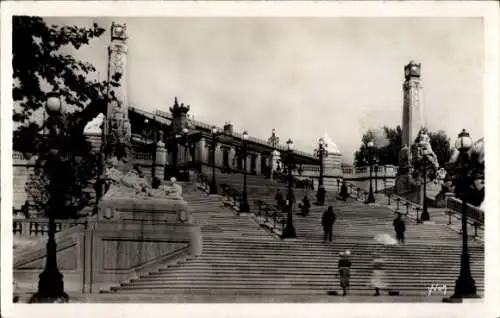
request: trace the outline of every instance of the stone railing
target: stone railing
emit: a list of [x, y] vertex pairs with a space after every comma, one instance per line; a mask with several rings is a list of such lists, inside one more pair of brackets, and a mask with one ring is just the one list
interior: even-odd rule
[[[343, 177], [347, 179], [354, 178], [368, 178], [370, 175], [370, 166], [365, 166], [363, 167], [342, 167], [342, 171]], [[379, 178], [395, 178], [397, 171], [397, 167], [390, 165], [384, 166], [377, 166], [373, 167], [372, 176], [373, 177], [377, 176]]]
[[[35, 239], [47, 236], [48, 232], [48, 226], [49, 222], [48, 218], [43, 218], [21, 219], [16, 218], [12, 220], [13, 224], [13, 236], [15, 241], [17, 237], [18, 238], [28, 239]], [[86, 223], [86, 220], [56, 220], [56, 233], [64, 230], [71, 227]]]
[[[478, 207], [472, 205], [467, 203], [466, 214], [467, 212], [467, 217], [475, 221], [481, 223], [479, 224], [484, 225], [484, 211]], [[455, 212], [461, 214], [463, 208], [463, 204], [461, 200], [455, 197], [448, 197], [446, 200], [446, 207], [447, 209]]]

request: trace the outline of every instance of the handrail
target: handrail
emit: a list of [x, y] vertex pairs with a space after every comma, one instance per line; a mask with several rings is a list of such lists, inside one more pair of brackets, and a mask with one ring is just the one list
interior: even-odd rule
[[[484, 225], [484, 211], [479, 208], [468, 203], [466, 203], [466, 210], [467, 218], [475, 221], [482, 225]], [[458, 213], [462, 213], [463, 204], [461, 200], [455, 197], [448, 197], [450, 198], [446, 198], [446, 208], [451, 211], [458, 214]]]
[[[273, 223], [273, 228], [276, 228], [276, 224], [282, 225], [281, 226], [281, 228], [282, 232], [283, 232], [286, 221], [286, 219], [282, 211], [276, 207], [272, 205], [261, 200], [255, 200], [254, 203], [258, 208], [257, 216], [260, 217], [264, 216], [266, 224], [271, 219]], [[264, 213], [264, 215], [262, 215], [262, 210]]]

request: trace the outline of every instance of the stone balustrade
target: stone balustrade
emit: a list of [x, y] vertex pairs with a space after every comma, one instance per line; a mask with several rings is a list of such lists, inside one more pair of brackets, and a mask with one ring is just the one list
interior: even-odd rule
[[[15, 218], [13, 221], [13, 233], [14, 241], [19, 238], [26, 239], [38, 239], [42, 237], [46, 237], [48, 233], [48, 228], [49, 222], [48, 218], [42, 218], [24, 219]], [[56, 233], [77, 225], [86, 223], [85, 221], [77, 220], [56, 220]]]
[[[484, 211], [480, 208], [467, 203], [467, 207], [466, 210], [467, 216], [475, 221], [477, 221], [481, 224], [484, 224]], [[446, 208], [450, 210], [454, 211], [458, 213], [462, 213], [463, 205], [462, 200], [459, 199], [455, 197], [449, 197], [447, 198], [446, 199]]]

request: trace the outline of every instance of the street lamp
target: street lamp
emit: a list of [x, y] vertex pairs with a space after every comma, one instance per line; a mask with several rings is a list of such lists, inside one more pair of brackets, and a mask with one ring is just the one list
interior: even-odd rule
[[467, 203], [469, 187], [468, 173], [469, 161], [468, 151], [472, 146], [473, 142], [468, 132], [464, 128], [459, 135], [455, 143], [455, 148], [459, 151], [461, 174], [460, 179], [456, 187], [456, 194], [462, 201], [462, 215], [461, 219], [462, 223], [462, 248], [460, 274], [456, 282], [453, 298], [477, 298], [475, 282], [471, 275], [470, 264], [470, 260], [468, 252], [467, 216]]
[[[156, 119], [157, 118], [153, 117], [153, 121], [151, 129], [152, 129], [151, 133], [153, 142], [152, 149], [152, 170], [151, 174], [152, 176], [152, 180], [154, 180], [156, 176], [156, 157], [157, 147], [156, 126]], [[146, 118], [144, 121], [145, 126], [145, 130], [144, 134], [147, 139], [149, 137], [149, 133], [148, 129], [149, 119]]]
[[212, 170], [212, 179], [210, 189], [210, 194], [217, 194], [216, 176], [215, 173], [215, 152], [217, 139], [218, 131], [217, 127], [213, 126], [211, 132], [211, 145], [210, 143], [211, 148], [211, 152]]
[[55, 214], [64, 209], [64, 194], [61, 188], [63, 185], [60, 167], [61, 155], [59, 147], [62, 145], [57, 142], [64, 132], [60, 130], [63, 126], [62, 109], [62, 102], [59, 94], [55, 93], [51, 93], [47, 95], [46, 110], [49, 116], [48, 121], [49, 130], [48, 141], [50, 144], [47, 161], [49, 176], [49, 197], [47, 207], [47, 213], [49, 217], [48, 240], [46, 250], [47, 254], [45, 268], [39, 276], [38, 290], [32, 297], [29, 302], [32, 303], [62, 302], [67, 302], [69, 298], [64, 291], [64, 285], [63, 276], [60, 272], [57, 265], [57, 247], [55, 239], [56, 227], [55, 218]]
[[294, 162], [292, 153], [293, 151], [293, 142], [290, 138], [287, 142], [287, 154], [285, 163], [287, 167], [288, 184], [287, 203], [286, 210], [287, 208], [287, 216], [286, 225], [284, 229], [282, 234], [282, 238], [296, 238], [296, 233], [295, 228], [293, 224], [293, 220], [292, 209], [294, 198], [292, 187], [293, 178], [292, 175], [292, 169], [294, 169]]
[[429, 155], [430, 151], [426, 150], [421, 145], [418, 150], [419, 152], [418, 154], [421, 160], [421, 162], [423, 170], [423, 195], [422, 210], [422, 214], [420, 220], [421, 221], [428, 221], [430, 220], [430, 216], [428, 212], [428, 204], [426, 195], [427, 191], [427, 155]]
[[317, 193], [318, 203], [322, 205], [323, 203], [324, 205], [325, 194], [325, 190], [323, 186], [323, 158], [329, 155], [326, 149], [327, 145], [325, 143], [323, 138], [320, 138], [318, 142], [318, 147], [315, 152], [319, 159], [320, 165], [319, 175], [319, 179]]
[[184, 161], [183, 163], [184, 169], [183, 168], [184, 173], [184, 178], [183, 178], [185, 181], [189, 181], [189, 168], [188, 163], [189, 165], [188, 156], [188, 149], [190, 144], [189, 135], [189, 129], [185, 126], [182, 130], [182, 135], [184, 151]]
[[240, 204], [239, 212], [248, 212], [250, 211], [248, 202], [247, 193], [247, 146], [248, 138], [249, 138], [248, 134], [245, 130], [243, 133], [243, 157], [244, 161], [243, 174], [244, 179], [243, 180], [243, 195]]
[[372, 176], [373, 165], [374, 155], [374, 150], [375, 146], [373, 141], [368, 141], [367, 145], [369, 152], [369, 166], [370, 172], [369, 176], [370, 182], [369, 190], [369, 194], [366, 202], [369, 203], [373, 203], [375, 202], [375, 198], [373, 193]]

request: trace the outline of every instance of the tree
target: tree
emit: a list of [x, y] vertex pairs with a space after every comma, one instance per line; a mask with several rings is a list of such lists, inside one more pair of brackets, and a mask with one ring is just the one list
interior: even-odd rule
[[[65, 204], [71, 214], [89, 202], [82, 190], [89, 185], [91, 179], [95, 174], [96, 156], [90, 152], [90, 146], [83, 135], [83, 130], [86, 124], [100, 113], [105, 113], [107, 104], [106, 89], [110, 85], [117, 88], [121, 74], [114, 74], [111, 81], [102, 81], [90, 80], [89, 75], [96, 70], [90, 63], [76, 60], [73, 56], [63, 53], [61, 49], [71, 46], [76, 49], [89, 44], [90, 40], [99, 37], [104, 33], [104, 29], [95, 24], [90, 29], [73, 26], [48, 26], [42, 17], [16, 16], [13, 19], [13, 92], [14, 105], [13, 120], [20, 125], [14, 133], [13, 140], [14, 149], [23, 153], [26, 157], [37, 156], [35, 170], [26, 186], [29, 193], [32, 193], [36, 204], [40, 209], [47, 211], [47, 192], [49, 170], [48, 159], [55, 142], [60, 149], [64, 159], [58, 169], [63, 175]], [[60, 127], [64, 132], [59, 140], [48, 140], [39, 132], [42, 128], [33, 118], [34, 112], [45, 106], [47, 91], [58, 91], [66, 105], [71, 105], [74, 111], [63, 116]]]
[[[368, 164], [369, 155], [367, 145], [370, 140], [374, 140], [376, 148], [375, 151], [376, 156], [380, 165], [390, 165], [399, 166], [399, 155], [402, 143], [402, 130], [399, 125], [395, 129], [385, 126], [378, 133], [377, 130], [369, 130], [362, 136], [362, 144], [359, 149], [355, 154], [355, 167], [363, 166]], [[440, 167], [444, 167], [451, 155], [450, 142], [445, 132], [440, 130], [434, 133], [428, 133], [432, 149], [436, 154]]]
[[440, 167], [444, 167], [449, 160], [451, 153], [450, 140], [444, 131], [441, 130], [434, 133], [430, 132], [429, 134], [431, 146], [437, 157], [438, 161]]
[[356, 167], [367, 165], [370, 159], [370, 154], [368, 146], [368, 141], [374, 141], [375, 146], [374, 153], [377, 158], [380, 165], [398, 165], [399, 152], [401, 148], [402, 131], [400, 126], [398, 126], [394, 129], [384, 126], [382, 130], [368, 130], [362, 137], [362, 143], [359, 150], [355, 154], [355, 158], [354, 163]]

